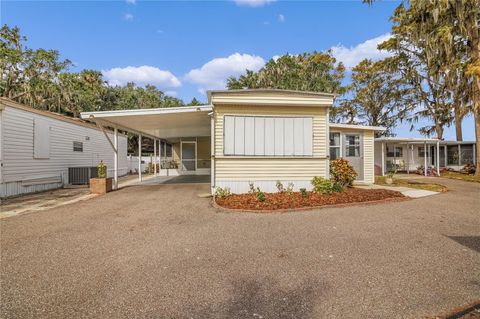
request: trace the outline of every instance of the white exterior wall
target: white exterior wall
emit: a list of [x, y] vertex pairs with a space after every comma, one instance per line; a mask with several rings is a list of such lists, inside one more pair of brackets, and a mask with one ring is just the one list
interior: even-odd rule
[[[108, 176], [113, 176], [114, 158], [114, 153], [108, 141], [102, 131], [79, 124], [72, 123], [7, 105], [3, 105], [3, 110], [0, 109], [0, 156], [1, 161], [0, 180], [0, 197], [7, 197], [32, 192], [36, 192], [60, 187], [68, 182], [68, 167], [97, 166], [99, 161], [103, 160], [107, 166]], [[42, 120], [49, 124], [50, 142], [49, 159], [34, 159], [34, 123], [36, 119]], [[127, 156], [127, 136], [119, 134], [119, 156], [118, 163], [120, 176], [126, 174], [128, 169]], [[83, 152], [73, 152], [73, 141], [83, 142]], [[113, 134], [109, 134], [113, 142]]]

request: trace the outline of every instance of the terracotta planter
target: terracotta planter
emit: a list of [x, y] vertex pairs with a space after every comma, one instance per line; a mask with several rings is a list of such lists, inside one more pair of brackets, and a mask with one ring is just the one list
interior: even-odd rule
[[88, 181], [90, 182], [89, 189], [90, 187], [90, 192], [96, 194], [105, 194], [108, 192], [112, 191], [112, 178], [92, 178]]

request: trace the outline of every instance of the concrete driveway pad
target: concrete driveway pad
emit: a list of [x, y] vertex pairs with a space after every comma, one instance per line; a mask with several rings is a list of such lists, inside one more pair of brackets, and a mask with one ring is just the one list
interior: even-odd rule
[[0, 270], [1, 297], [0, 318], [355, 318], [419, 318], [440, 313], [480, 298], [480, 184], [437, 179], [451, 189], [447, 193], [406, 201], [366, 206], [335, 208], [277, 214], [229, 213], [212, 209], [209, 199], [196, 197], [200, 193], [208, 192], [209, 185], [189, 184], [132, 186], [103, 196], [41, 212], [17, 216], [0, 220], [1, 259]]

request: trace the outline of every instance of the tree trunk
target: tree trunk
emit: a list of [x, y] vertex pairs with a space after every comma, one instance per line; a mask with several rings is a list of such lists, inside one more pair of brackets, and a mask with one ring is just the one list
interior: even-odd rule
[[[472, 104], [474, 116], [476, 137], [476, 176], [480, 176], [480, 158], [479, 154], [480, 148], [480, 75], [477, 70], [473, 75], [474, 81], [473, 85]], [[472, 44], [471, 49], [474, 66], [479, 67], [480, 65], [480, 43], [478, 25], [478, 21], [476, 17], [474, 17], [472, 25]], [[478, 7], [479, 1], [474, 1], [475, 6]]]
[[456, 136], [456, 140], [459, 141], [463, 141], [462, 124], [463, 116], [461, 110], [461, 106], [457, 103], [455, 103], [454, 106], [455, 126]]
[[437, 124], [434, 126], [436, 126], [435, 131], [436, 129], [437, 137], [439, 140], [443, 140], [443, 132], [444, 130], [442, 126]]

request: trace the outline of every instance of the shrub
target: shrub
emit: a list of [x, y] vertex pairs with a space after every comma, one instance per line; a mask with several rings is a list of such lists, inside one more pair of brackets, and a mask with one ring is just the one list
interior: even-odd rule
[[107, 168], [102, 159], [99, 164], [97, 166], [97, 174], [99, 178], [106, 178], [107, 176]]
[[294, 185], [294, 184], [290, 182], [287, 187], [286, 192], [291, 195], [293, 193]]
[[340, 193], [344, 191], [344, 186], [342, 186], [342, 185], [338, 183], [334, 183], [333, 186], [333, 192], [335, 192]]
[[351, 186], [358, 175], [357, 173], [347, 160], [340, 158], [330, 162], [330, 168], [331, 178], [335, 184], [339, 184], [343, 187], [347, 186]]
[[306, 189], [307, 188], [301, 188], [299, 189], [302, 196], [304, 198], [308, 197], [308, 193]]
[[219, 187], [216, 188], [215, 196], [218, 197], [224, 198], [230, 195], [231, 195], [230, 188], [228, 187], [223, 188]]
[[256, 194], [257, 200], [261, 202], [264, 202], [266, 198], [265, 197], [265, 193], [263, 192], [258, 189], [257, 193]]
[[280, 192], [284, 192], [285, 190], [283, 185], [280, 180], [277, 180], [276, 183], [276, 187], [279, 193]]
[[316, 193], [325, 194], [330, 194], [334, 192], [333, 188], [334, 183], [332, 181], [324, 179], [323, 177], [319, 177], [315, 176], [312, 180], [311, 182], [313, 187], [313, 191]]
[[255, 194], [256, 192], [256, 190], [253, 182], [250, 182], [249, 185], [249, 189], [248, 193], [251, 194]]
[[466, 164], [461, 171], [462, 172], [466, 174], [471, 175], [475, 174], [476, 170], [476, 166], [473, 164]]

